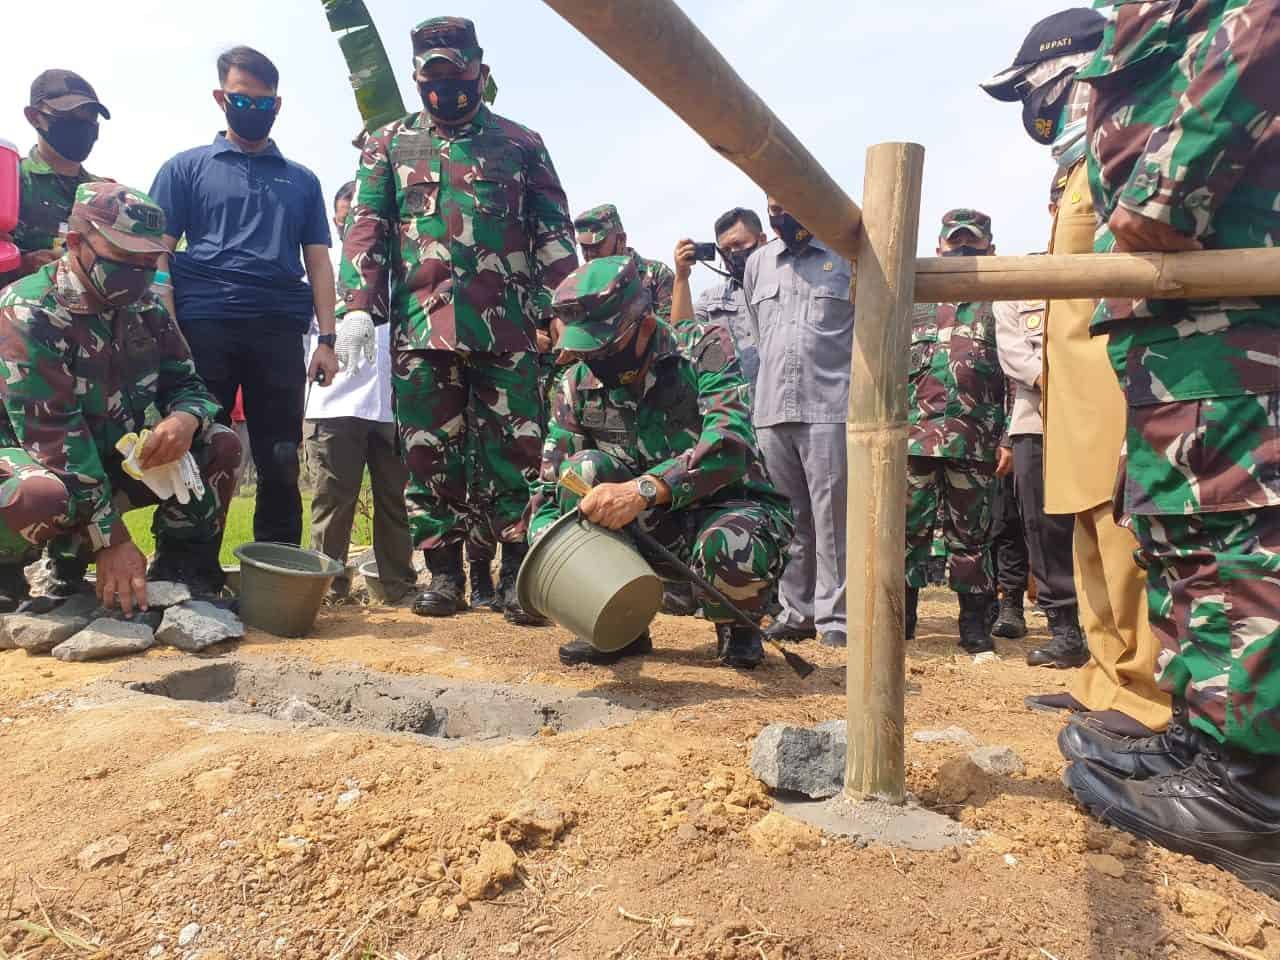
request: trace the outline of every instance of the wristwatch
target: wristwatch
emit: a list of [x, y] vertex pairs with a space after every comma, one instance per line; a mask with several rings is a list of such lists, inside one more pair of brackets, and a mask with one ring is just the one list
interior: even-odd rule
[[653, 478], [649, 476], [643, 476], [637, 479], [636, 484], [639, 493], [646, 502], [647, 507], [651, 509], [656, 506], [660, 490], [657, 481]]
[[320, 334], [317, 339], [318, 344], [332, 348], [336, 347], [336, 334]]

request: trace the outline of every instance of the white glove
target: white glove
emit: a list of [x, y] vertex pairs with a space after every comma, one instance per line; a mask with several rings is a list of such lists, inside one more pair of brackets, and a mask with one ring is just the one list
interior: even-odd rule
[[141, 435], [131, 433], [124, 436], [115, 445], [124, 458], [123, 468], [129, 475], [145, 484], [162, 501], [175, 498], [184, 505], [190, 502], [194, 493], [195, 499], [204, 496], [205, 488], [197, 465], [190, 452], [172, 463], [144, 469], [138, 461], [150, 435], [150, 430], [143, 430]]
[[356, 373], [364, 363], [374, 364], [376, 356], [375, 328], [372, 316], [367, 311], [353, 311], [346, 314], [338, 327], [335, 352], [340, 370]]

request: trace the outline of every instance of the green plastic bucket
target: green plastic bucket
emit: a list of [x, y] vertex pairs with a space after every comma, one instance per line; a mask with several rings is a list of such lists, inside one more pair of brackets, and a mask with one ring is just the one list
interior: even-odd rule
[[602, 652], [612, 652], [627, 646], [647, 628], [662, 605], [663, 583], [629, 538], [586, 521], [575, 511], [559, 519], [530, 550], [521, 567], [517, 581], [518, 597], [523, 608], [543, 614]]
[[240, 579], [240, 617], [247, 625], [277, 636], [302, 637], [310, 631], [333, 579], [344, 570], [340, 563], [322, 554], [279, 543], [255, 542], [241, 545], [233, 552], [241, 564]]

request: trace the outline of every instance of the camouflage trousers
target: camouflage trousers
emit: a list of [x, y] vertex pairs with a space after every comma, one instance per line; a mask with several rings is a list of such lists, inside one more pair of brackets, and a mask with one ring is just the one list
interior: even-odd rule
[[[122, 514], [140, 508], [158, 505], [151, 524], [158, 550], [181, 549], [184, 544], [209, 544], [221, 541], [227, 510], [235, 488], [235, 475], [241, 458], [241, 443], [232, 429], [216, 423], [197, 437], [190, 449], [199, 466], [206, 494], [183, 505], [175, 499], [160, 502], [148, 486], [122, 472], [120, 455], [112, 451], [106, 458], [115, 509]], [[21, 447], [0, 448], [0, 564], [32, 560], [40, 544], [56, 540], [58, 557], [88, 559], [89, 539], [82, 528], [89, 518], [75, 515], [67, 489], [55, 475], [41, 466]]]
[[957, 593], [992, 593], [995, 589], [991, 542], [995, 485], [994, 463], [980, 460], [909, 456], [908, 461], [908, 497], [906, 523], [906, 576], [908, 587], [923, 588], [929, 584], [929, 565], [936, 526], [940, 525], [948, 556], [948, 583]]
[[[640, 515], [639, 525], [749, 615], [761, 617], [786, 561], [787, 546], [795, 532], [790, 512], [784, 503], [727, 499], [676, 511], [659, 508]], [[624, 482], [634, 478], [635, 474], [606, 453], [588, 450], [566, 459], [560, 470], [575, 472], [590, 484]], [[703, 600], [702, 609], [707, 619], [720, 624], [734, 620], [729, 611], [713, 601]], [[564, 515], [576, 507], [580, 499], [562, 486], [557, 488], [559, 514]], [[680, 574], [655, 557], [646, 557], [662, 578], [682, 581]]]
[[519, 542], [524, 539], [523, 515], [529, 499], [529, 484], [540, 468], [543, 412], [536, 353], [494, 354], [428, 350], [399, 352], [394, 356], [393, 391], [402, 450], [410, 475], [406, 496], [411, 535], [418, 549], [430, 550], [470, 539], [478, 544], [495, 541]]
[[1130, 408], [1123, 473], [1126, 521], [1138, 538], [1138, 559], [1147, 568], [1149, 620], [1162, 648], [1156, 665], [1160, 686], [1186, 703], [1192, 725], [1222, 742], [1253, 753], [1280, 754], [1280, 393], [1164, 403]]

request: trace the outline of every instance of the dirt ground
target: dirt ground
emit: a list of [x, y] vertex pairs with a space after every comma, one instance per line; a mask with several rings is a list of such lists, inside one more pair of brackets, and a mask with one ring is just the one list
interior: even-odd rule
[[1024, 710], [1024, 695], [1064, 686], [1067, 676], [1027, 668], [1021, 659], [1045, 625], [1026, 641], [1002, 644], [1000, 661], [978, 665], [955, 648], [954, 606], [946, 592], [932, 592], [923, 604], [920, 637], [911, 649], [907, 732], [959, 725], [985, 745], [1010, 745], [1026, 762], [1025, 774], [977, 781], [962, 801], [938, 772], [968, 746], [908, 742], [908, 786], [923, 801], [983, 833], [974, 846], [930, 854], [861, 846], [781, 823], [748, 768], [749, 740], [769, 721], [808, 724], [845, 715], [843, 653], [807, 644], [798, 649], [821, 669], [800, 682], [772, 654], [767, 667], [748, 676], [714, 666], [712, 629], [700, 620], [661, 618], [655, 628], [656, 655], [615, 669], [564, 669], [556, 659], [559, 630], [520, 630], [487, 613], [427, 623], [402, 610], [326, 609], [312, 639], [287, 643], [258, 634], [216, 655], [241, 659], [288, 658], [321, 667], [561, 687], [566, 694], [649, 704], [652, 709], [626, 725], [497, 743], [454, 745], [402, 734], [298, 725], [142, 694], [106, 695], [122, 672], [162, 667], [172, 651], [152, 651], [141, 663], [68, 664], [15, 651], [0, 656], [0, 957], [239, 958], [467, 958], [865, 958], [877, 960], [1117, 960], [1228, 957], [1280, 960], [1280, 906], [1222, 873], [1093, 824], [1075, 809], [1062, 785], [1054, 736], [1062, 719]]

